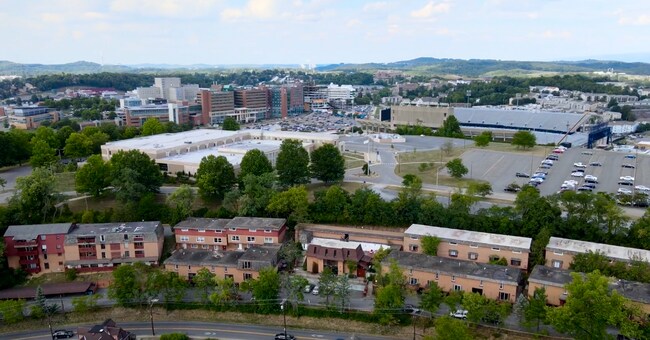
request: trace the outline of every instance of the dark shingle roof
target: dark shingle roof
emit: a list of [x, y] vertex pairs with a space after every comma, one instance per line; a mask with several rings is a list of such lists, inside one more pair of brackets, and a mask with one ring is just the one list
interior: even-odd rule
[[549, 266], [536, 265], [533, 269], [529, 277], [529, 281], [543, 284], [547, 284], [557, 286], [563, 286], [568, 283], [572, 281], [572, 276], [569, 274], [573, 271], [563, 269], [548, 267]]
[[40, 235], [63, 234], [67, 234], [71, 227], [71, 223], [57, 223], [53, 224], [47, 224], [25, 225], [15, 225], [9, 226], [4, 235], [6, 237], [13, 237], [14, 239], [27, 240], [34, 240]]
[[269, 218], [247, 217], [235, 217], [225, 226], [228, 228], [259, 229], [273, 229], [277, 230], [286, 224], [286, 219], [280, 218]]
[[227, 224], [232, 220], [230, 219], [225, 219], [203, 218], [197, 218], [191, 217], [180, 222], [174, 226], [174, 229], [205, 229], [212, 230], [221, 229], [225, 229]]

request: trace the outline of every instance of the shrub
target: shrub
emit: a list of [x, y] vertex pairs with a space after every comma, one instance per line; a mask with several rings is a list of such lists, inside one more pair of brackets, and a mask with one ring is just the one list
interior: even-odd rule
[[185, 335], [187, 334], [179, 333], [171, 333], [169, 334], [164, 334], [160, 336], [160, 340], [190, 340], [189, 336]]
[[73, 268], [71, 268], [65, 270], [65, 276], [67, 281], [74, 281], [77, 277], [77, 270]]

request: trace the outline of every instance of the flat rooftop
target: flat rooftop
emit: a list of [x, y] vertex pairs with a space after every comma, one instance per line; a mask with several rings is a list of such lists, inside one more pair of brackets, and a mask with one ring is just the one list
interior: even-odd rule
[[243, 254], [240, 258], [241, 260], [252, 261], [267, 261], [271, 262], [276, 259], [280, 248], [279, 244], [274, 246], [252, 246], [245, 250]]
[[287, 219], [281, 218], [271, 218], [249, 217], [245, 217], [237, 216], [232, 219], [226, 226], [227, 228], [250, 229], [271, 229], [278, 230], [285, 225]]
[[477, 263], [472, 261], [458, 260], [417, 253], [398, 251], [392, 251], [383, 262], [387, 263], [393, 259], [403, 268], [411, 268], [423, 271], [432, 272], [439, 272], [460, 275], [464, 275], [477, 278], [503, 282], [509, 282], [518, 285], [522, 277], [522, 271], [519, 269], [496, 265], [481, 263]]
[[[317, 238], [313, 238], [309, 244], [315, 245], [323, 247], [341, 249], [357, 249], [360, 245], [364, 252], [375, 252], [381, 249], [391, 249], [390, 245], [381, 244], [375, 243], [364, 242], [350, 241], [346, 241], [333, 239]], [[309, 245], [304, 245], [305, 249]]]
[[244, 253], [243, 251], [216, 252], [204, 250], [195, 250], [179, 249], [172, 253], [170, 257], [164, 261], [164, 265], [182, 265], [205, 266], [224, 266], [237, 267], [238, 261]]
[[240, 164], [246, 152], [250, 150], [257, 149], [265, 153], [269, 153], [280, 149], [281, 141], [269, 140], [245, 140], [245, 141], [233, 143], [217, 147], [209, 148], [172, 156], [161, 158], [157, 161], [162, 162], [180, 162], [188, 164], [194, 164], [199, 165], [202, 159], [210, 155], [214, 155], [215, 157], [222, 156], [226, 157], [229, 163], [235, 166], [236, 165]]
[[129, 149], [138, 149], [145, 152], [153, 152], [159, 149], [173, 148], [185, 145], [209, 141], [226, 137], [242, 134], [242, 132], [236, 131], [230, 131], [210, 129], [199, 129], [176, 133], [168, 133], [141, 137], [105, 143], [106, 147]]
[[63, 234], [67, 234], [71, 227], [71, 223], [57, 223], [55, 224], [47, 224], [25, 225], [13, 225], [9, 226], [4, 235], [6, 237], [11, 237], [15, 240], [22, 240], [26, 241], [35, 240], [41, 235]]
[[532, 240], [531, 238], [521, 237], [508, 235], [496, 234], [440, 227], [417, 224], [413, 224], [405, 231], [405, 235], [427, 236], [435, 236], [444, 240], [449, 240], [457, 242], [486, 244], [487, 245], [514, 248], [524, 250], [529, 253]]
[[568, 239], [556, 237], [551, 237], [546, 248], [548, 250], [557, 250], [572, 253], [577, 253], [598, 252], [610, 258], [618, 260], [627, 261], [637, 260], [642, 261], [650, 261], [650, 251], [641, 249], [631, 248], [591, 242]]
[[180, 222], [173, 227], [173, 229], [205, 229], [210, 230], [225, 229], [227, 224], [232, 220], [230, 219], [204, 218], [200, 218], [190, 217]]
[[122, 234], [129, 233], [127, 234], [136, 233], [148, 233], [155, 232], [158, 226], [160, 226], [160, 221], [144, 221], [140, 222], [109, 223], [78, 224], [71, 229], [68, 235], [77, 236], [117, 233]]
[[546, 285], [560, 286], [562, 287], [566, 284], [572, 281], [573, 277], [569, 274], [573, 271], [562, 269], [539, 265], [536, 265], [533, 269], [529, 277], [529, 281]]

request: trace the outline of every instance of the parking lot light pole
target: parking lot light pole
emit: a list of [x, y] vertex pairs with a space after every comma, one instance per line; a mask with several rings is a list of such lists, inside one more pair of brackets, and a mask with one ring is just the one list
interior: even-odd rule
[[149, 306], [150, 318], [151, 326], [152, 336], [155, 336], [154, 322], [153, 315], [153, 305], [159, 301], [158, 299], [153, 299], [149, 300]]
[[286, 308], [285, 310], [286, 299], [283, 299], [280, 306], [283, 313], [284, 329], [283, 327], [284, 335], [284, 339], [286, 340], [287, 338], [286, 318]]

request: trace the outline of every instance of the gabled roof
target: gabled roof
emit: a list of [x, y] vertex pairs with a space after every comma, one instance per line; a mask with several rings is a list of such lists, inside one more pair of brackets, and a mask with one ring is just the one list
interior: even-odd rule
[[432, 226], [417, 224], [413, 224], [405, 231], [405, 235], [414, 236], [435, 236], [441, 239], [459, 242], [482, 244], [490, 246], [501, 247], [506, 247], [521, 250], [526, 252], [530, 251], [532, 240], [531, 238], [514, 236], [473, 231]]
[[563, 251], [571, 253], [577, 253], [598, 252], [611, 259], [624, 261], [627, 262], [635, 260], [644, 261], [650, 261], [650, 251], [642, 249], [622, 247], [618, 246], [584, 241], [555, 237], [551, 237], [546, 248], [548, 250], [554, 250]]

